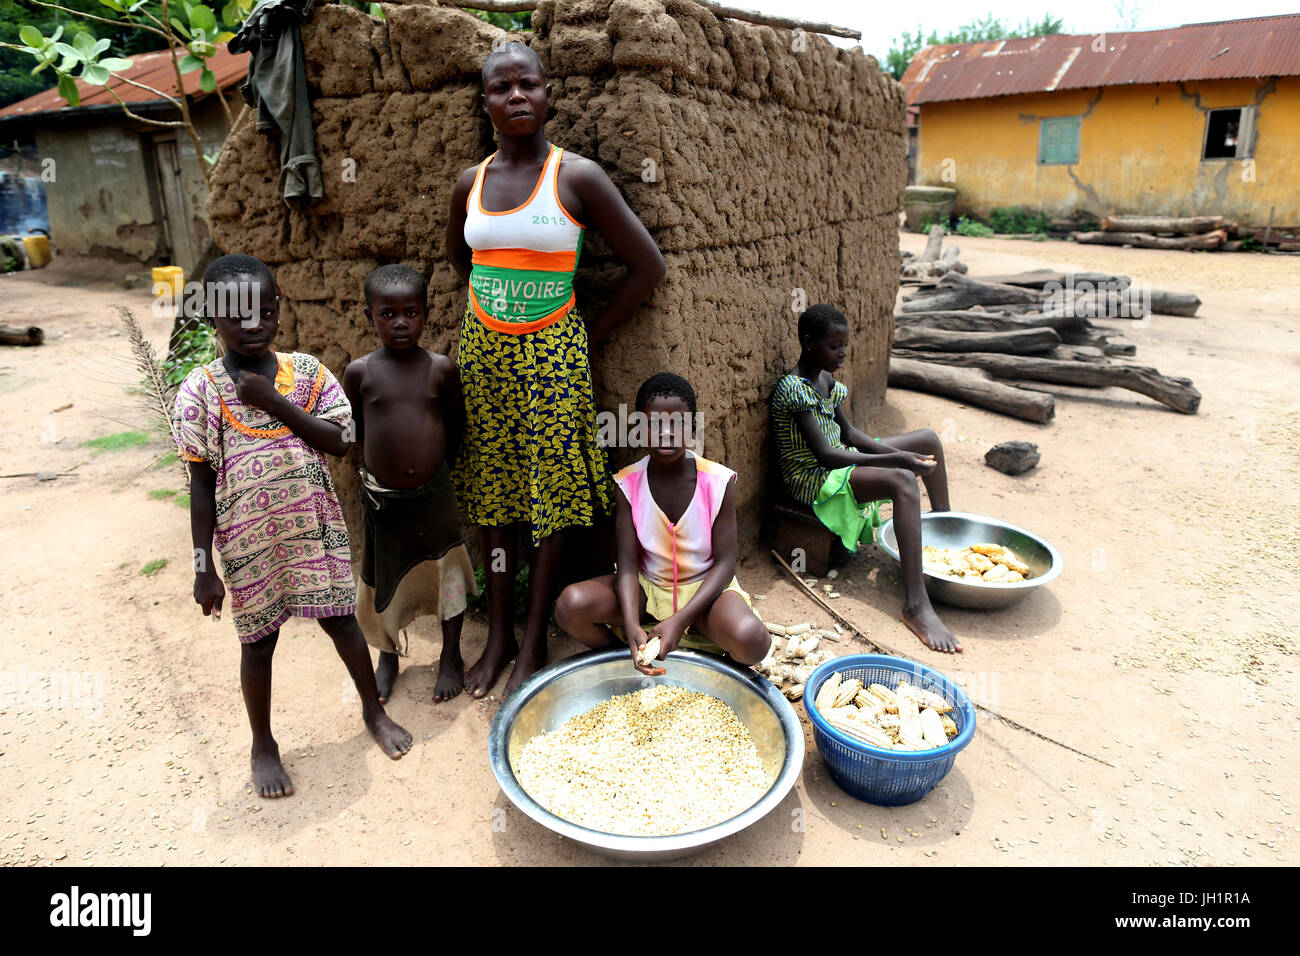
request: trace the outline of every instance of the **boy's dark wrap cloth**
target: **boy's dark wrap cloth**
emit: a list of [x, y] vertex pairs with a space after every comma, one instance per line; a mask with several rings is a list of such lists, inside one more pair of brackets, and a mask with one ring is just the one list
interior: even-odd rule
[[[388, 489], [378, 483], [368, 471], [361, 469], [361, 497], [364, 508], [364, 554], [358, 571], [360, 579], [375, 590], [375, 611], [384, 612], [402, 579], [411, 568], [424, 561], [441, 559], [453, 548], [462, 543], [455, 496], [446, 464], [424, 484], [415, 489]], [[383, 541], [383, 548], [375, 548], [375, 541]]]

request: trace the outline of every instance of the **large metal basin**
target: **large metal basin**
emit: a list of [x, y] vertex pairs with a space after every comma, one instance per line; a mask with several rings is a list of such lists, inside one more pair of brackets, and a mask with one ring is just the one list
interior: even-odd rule
[[[545, 827], [608, 857], [646, 862], [678, 858], [699, 851], [752, 825], [778, 805], [787, 795], [801, 772], [805, 750], [804, 730], [793, 707], [771, 683], [750, 669], [713, 655], [681, 649], [665, 658], [666, 675], [650, 678], [633, 669], [626, 648], [590, 652], [560, 661], [536, 673], [504, 702], [493, 720], [488, 741], [492, 770], [503, 792], [519, 810]], [[612, 696], [634, 692], [656, 684], [676, 685], [718, 698], [730, 706], [747, 727], [772, 783], [764, 796], [742, 813], [705, 829], [667, 836], [648, 837], [612, 834], [586, 828], [556, 816], [537, 803], [519, 784], [512, 769], [526, 743]]]

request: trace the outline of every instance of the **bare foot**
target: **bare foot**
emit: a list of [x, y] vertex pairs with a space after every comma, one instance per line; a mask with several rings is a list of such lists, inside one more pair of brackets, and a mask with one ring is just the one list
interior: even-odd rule
[[480, 699], [488, 694], [505, 666], [518, 653], [518, 646], [513, 638], [502, 641], [493, 641], [490, 636], [488, 644], [479, 660], [469, 670], [465, 676], [465, 687], [473, 698]]
[[433, 694], [433, 699], [435, 703], [449, 700], [460, 694], [465, 685], [464, 667], [462, 658], [458, 649], [444, 650], [440, 658], [438, 675]]
[[546, 665], [546, 649], [543, 642], [538, 651], [523, 650], [519, 653], [514, 667], [506, 685], [505, 692], [509, 694], [519, 687], [521, 683], [541, 668]]
[[374, 714], [365, 718], [366, 725], [385, 753], [393, 759], [399, 759], [410, 750], [413, 742], [412, 735], [389, 718], [382, 708], [376, 708]]
[[278, 746], [272, 739], [267, 745], [254, 744], [251, 753], [251, 764], [255, 788], [262, 798], [275, 798], [293, 795], [294, 791], [291, 781], [281, 762]]
[[915, 633], [926, 646], [934, 650], [946, 653], [962, 652], [962, 644], [943, 623], [927, 600], [922, 606], [904, 605], [900, 618], [907, 627]]
[[375, 672], [379, 703], [387, 703], [395, 685], [399, 669], [399, 659], [397, 653], [381, 652]]

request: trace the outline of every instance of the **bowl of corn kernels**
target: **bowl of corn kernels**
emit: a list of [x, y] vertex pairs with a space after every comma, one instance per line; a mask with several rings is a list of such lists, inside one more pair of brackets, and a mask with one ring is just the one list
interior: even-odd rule
[[553, 664], [533, 675], [502, 704], [489, 733], [489, 756], [494, 775], [505, 796], [533, 821], [606, 857], [643, 861], [675, 859], [697, 852], [757, 823], [786, 797], [802, 770], [806, 742], [800, 719], [778, 688], [752, 670], [707, 653], [678, 649], [664, 660], [665, 675], [650, 678], [633, 668], [626, 648], [588, 652]]

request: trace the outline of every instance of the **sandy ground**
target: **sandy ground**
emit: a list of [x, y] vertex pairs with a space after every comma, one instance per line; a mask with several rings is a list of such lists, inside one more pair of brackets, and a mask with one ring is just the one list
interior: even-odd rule
[[[872, 548], [840, 570], [838, 608], [872, 634], [965, 681], [977, 699], [1115, 765], [1107, 768], [987, 719], [946, 780], [920, 804], [892, 810], [859, 803], [835, 789], [808, 734], [809, 755], [797, 789], [761, 823], [695, 859], [704, 864], [1295, 864], [1299, 820], [1289, 802], [1300, 783], [1293, 741], [1297, 684], [1296, 491], [1300, 272], [1293, 257], [1194, 254], [993, 240], [959, 240], [973, 275], [1048, 266], [1120, 271], [1163, 288], [1196, 291], [1205, 302], [1198, 319], [1160, 318], [1129, 333], [1142, 363], [1192, 378], [1205, 396], [1199, 416], [1185, 417], [1130, 392], [1060, 388], [1056, 422], [1038, 427], [927, 395], [895, 390], [869, 428], [882, 435], [928, 425], [946, 437], [955, 507], [1014, 520], [1056, 543], [1067, 570], [1053, 586], [1002, 612], [943, 611], [967, 647], [956, 659], [927, 651], [896, 621], [902, 590], [884, 555]], [[162, 445], [95, 454], [81, 442], [149, 422], [129, 390], [135, 380], [111, 305], [134, 307], [159, 342], [166, 324], [150, 316], [147, 289], [123, 290], [120, 268], [62, 262], [48, 271], [0, 278], [0, 313], [8, 323], [37, 322], [48, 332], [45, 347], [0, 351], [3, 474], [75, 470], [71, 478], [0, 478], [0, 552], [6, 584], [0, 597], [0, 861], [6, 864], [587, 863], [595, 859], [523, 817], [498, 793], [486, 760], [486, 733], [498, 701], [429, 703], [437, 645], [423, 623], [389, 712], [415, 734], [416, 748], [401, 762], [388, 761], [365, 734], [343, 668], [315, 623], [287, 623], [277, 662], [275, 728], [298, 794], [270, 802], [251, 795], [233, 625], [202, 619], [192, 602], [187, 511], [149, 493], [182, 488], [176, 467], [149, 468]], [[739, 575], [769, 621], [831, 623], [758, 553]], [[1026, 476], [1009, 479], [981, 463], [988, 446], [1015, 437], [1038, 442], [1043, 463]], [[466, 622], [466, 656], [473, 661], [485, 636], [481, 618]], [[141, 569], [156, 558], [170, 562], [152, 577]], [[556, 637], [553, 659], [577, 647]]]

